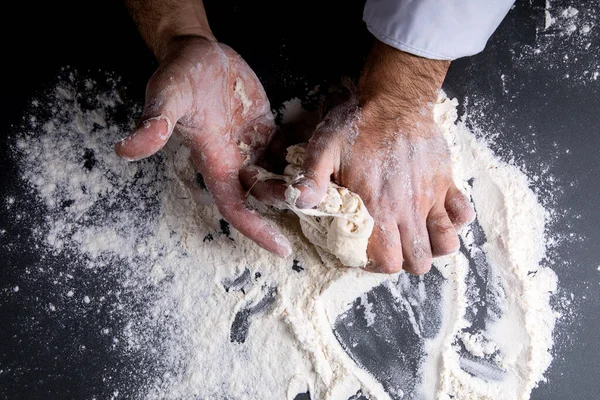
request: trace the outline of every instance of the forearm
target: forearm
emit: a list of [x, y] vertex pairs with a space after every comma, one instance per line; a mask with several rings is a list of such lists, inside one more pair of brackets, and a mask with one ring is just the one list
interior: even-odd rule
[[363, 69], [359, 80], [358, 89], [359, 101], [363, 109], [376, 109], [379, 116], [393, 119], [406, 114], [414, 114], [416, 110], [421, 111], [430, 104], [435, 101], [446, 75], [451, 61], [429, 59], [413, 55], [394, 48], [376, 40]]
[[209, 26], [205, 10], [201, 0], [125, 0], [126, 5], [142, 36], [149, 47], [160, 61], [164, 57], [168, 43], [177, 36], [202, 36], [214, 41], [214, 36]]

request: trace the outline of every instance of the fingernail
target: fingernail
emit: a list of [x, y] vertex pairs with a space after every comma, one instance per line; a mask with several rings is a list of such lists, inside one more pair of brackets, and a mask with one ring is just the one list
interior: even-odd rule
[[[322, 200], [322, 198], [318, 198], [318, 189], [314, 180], [306, 178], [294, 184], [290, 187], [293, 188], [293, 192], [290, 190], [290, 196], [294, 196], [295, 206], [302, 208], [311, 208], [318, 205]], [[288, 194], [286, 190], [286, 196]]]
[[131, 141], [131, 136], [129, 136], [124, 138], [117, 141], [114, 146], [114, 150], [117, 156], [125, 161], [132, 162], [140, 160], [138, 158], [126, 156], [122, 154], [122, 150], [119, 148], [126, 144], [130, 139]]
[[166, 130], [160, 130], [160, 133], [158, 135], [159, 139], [166, 141], [170, 136], [172, 132], [172, 123], [168, 117], [164, 115], [160, 115], [156, 117], [152, 117], [147, 119], [142, 122], [144, 130], [150, 127], [152, 121], [164, 121], [166, 124]]
[[285, 258], [291, 255], [292, 251], [291, 243], [289, 241], [284, 235], [280, 234], [274, 234], [273, 239], [279, 248], [278, 249], [277, 253], [281, 256]]
[[306, 189], [301, 191], [304, 193], [305, 191], [314, 192], [318, 190], [317, 183], [315, 180], [305, 176], [304, 174], [300, 174], [292, 181], [292, 185], [298, 189]]

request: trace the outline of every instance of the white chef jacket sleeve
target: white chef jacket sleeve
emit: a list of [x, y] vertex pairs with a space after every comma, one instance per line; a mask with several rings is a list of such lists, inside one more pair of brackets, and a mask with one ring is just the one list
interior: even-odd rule
[[483, 50], [487, 41], [511, 8], [514, 0], [366, 0], [363, 18], [370, 32], [379, 40], [397, 49], [416, 55], [432, 59], [450, 60], [475, 54]]

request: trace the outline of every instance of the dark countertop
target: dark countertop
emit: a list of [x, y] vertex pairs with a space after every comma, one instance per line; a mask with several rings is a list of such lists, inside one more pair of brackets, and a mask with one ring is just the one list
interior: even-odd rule
[[[600, 281], [600, 196], [600, 76], [594, 81], [594, 72], [600, 72], [600, 18], [587, 1], [552, 1], [553, 14], [569, 5], [579, 9], [579, 28], [588, 23], [593, 27], [589, 35], [561, 35], [561, 21], [544, 31], [544, 1], [520, 2], [503, 22], [483, 53], [453, 63], [445, 84], [446, 91], [464, 103], [477, 128], [498, 133], [495, 150], [518, 165], [525, 165], [529, 175], [543, 177], [535, 184], [546, 204], [558, 214], [550, 225], [550, 233], [562, 239], [550, 250], [549, 259], [559, 279], [559, 292], [554, 298], [558, 306], [573, 297], [571, 309], [558, 324], [554, 361], [546, 375], [548, 380], [533, 391], [532, 399], [587, 399], [598, 398], [600, 369], [599, 361]], [[2, 27], [3, 49], [0, 133], [1, 200], [20, 191], [7, 146], [10, 134], [20, 122], [31, 97], [52, 85], [65, 65], [93, 77], [111, 71], [122, 78], [128, 94], [141, 102], [145, 85], [156, 65], [120, 2], [68, 2], [15, 5]], [[274, 106], [317, 85], [336, 81], [343, 75], [357, 75], [371, 40], [360, 21], [362, 2], [336, 0], [325, 3], [313, 1], [297, 3], [263, 2], [259, 5], [232, 1], [205, 1], [216, 37], [240, 52], [261, 79]], [[12, 237], [0, 237], [0, 251], [3, 261], [0, 273], [0, 398], [109, 398], [114, 388], [120, 388], [123, 396], [144, 376], [128, 370], [131, 361], [113, 355], [101, 341], [85, 355], [67, 357], [75, 346], [72, 338], [85, 334], [103, 315], [84, 315], [68, 329], [39, 317], [33, 299], [21, 301], [4, 295], [11, 287], [28, 284], [23, 268], [39, 260], [26, 234], [11, 228]], [[18, 225], [4, 208], [0, 206], [0, 229]], [[60, 340], [54, 340], [51, 348], [38, 339], [51, 331], [60, 332]], [[112, 369], [115, 381], [105, 385], [100, 379], [105, 370]], [[49, 290], [40, 279], [39, 298], [43, 298]], [[36, 322], [27, 327], [21, 323], [30, 317]]]

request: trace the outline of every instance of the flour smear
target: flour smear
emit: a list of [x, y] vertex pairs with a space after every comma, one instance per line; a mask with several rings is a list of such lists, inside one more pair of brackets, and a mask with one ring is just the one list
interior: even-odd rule
[[[359, 269], [328, 268], [301, 233], [297, 217], [291, 213], [261, 208], [292, 241], [294, 252], [288, 260], [274, 257], [231, 229], [219, 215], [199, 176], [189, 167], [187, 150], [174, 138], [157, 157], [133, 164], [119, 159], [112, 153], [112, 144], [126, 134], [141, 109], [120, 97], [118, 79], [99, 83], [73, 74], [61, 80], [50, 94], [33, 102], [27, 124], [14, 139], [13, 152], [23, 181], [36, 201], [16, 195], [6, 204], [30, 231], [42, 258], [63, 260], [51, 273], [60, 302], [54, 301], [47, 312], [71, 324], [83, 315], [64, 315], [67, 302], [73, 301], [111, 316], [96, 332], [109, 338], [112, 350], [122, 358], [134, 358], [126, 373], [142, 378], [114, 388], [112, 398], [181, 399], [291, 399], [307, 391], [313, 399], [373, 398], [476, 399], [527, 399], [551, 363], [552, 334], [557, 314], [548, 304], [557, 284], [554, 273], [542, 263], [546, 251], [545, 220], [548, 215], [530, 188], [530, 182], [519, 169], [500, 160], [456, 118], [456, 101], [442, 96], [435, 108], [436, 118], [451, 148], [455, 182], [474, 202], [478, 220], [461, 232], [461, 252], [435, 260], [432, 272], [421, 278], [401, 273], [391, 276], [366, 273]], [[294, 113], [283, 111], [287, 123], [306, 118], [295, 100]], [[86, 276], [88, 293], [70, 283], [69, 277]], [[36, 276], [41, 265], [31, 265], [22, 271]], [[10, 284], [11, 296], [23, 295], [24, 290]], [[110, 277], [111, 285], [101, 284]]]

